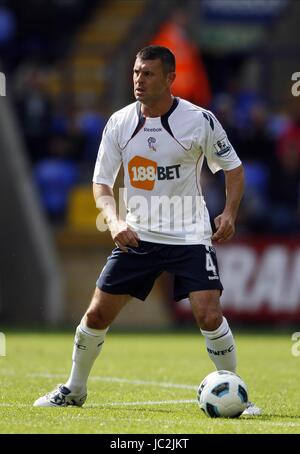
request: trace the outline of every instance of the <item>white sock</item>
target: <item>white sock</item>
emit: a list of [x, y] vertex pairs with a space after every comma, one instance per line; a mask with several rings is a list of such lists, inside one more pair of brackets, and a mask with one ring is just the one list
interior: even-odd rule
[[77, 327], [74, 341], [74, 345], [72, 359], [73, 362], [70, 376], [68, 380], [64, 385], [71, 390], [73, 394], [80, 394], [86, 390], [88, 377], [92, 367], [97, 357], [101, 351], [105, 336], [108, 329], [98, 330], [87, 327], [83, 319], [78, 327]]
[[221, 325], [217, 329], [213, 331], [209, 331], [201, 330], [201, 332], [205, 338], [206, 344], [207, 349], [209, 356], [215, 365], [217, 370], [226, 370], [234, 372], [236, 371], [236, 351], [235, 342], [232, 333], [225, 317], [224, 316]]

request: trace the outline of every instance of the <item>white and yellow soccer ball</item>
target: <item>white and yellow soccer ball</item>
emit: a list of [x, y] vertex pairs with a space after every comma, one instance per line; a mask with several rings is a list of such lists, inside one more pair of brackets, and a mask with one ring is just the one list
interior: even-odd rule
[[236, 418], [240, 416], [246, 408], [248, 400], [248, 394], [247, 387], [243, 380], [236, 374], [232, 372], [224, 370], [220, 370], [211, 373], [205, 377], [198, 387], [197, 397], [200, 408], [207, 416], [214, 418], [220, 417], [231, 418]]

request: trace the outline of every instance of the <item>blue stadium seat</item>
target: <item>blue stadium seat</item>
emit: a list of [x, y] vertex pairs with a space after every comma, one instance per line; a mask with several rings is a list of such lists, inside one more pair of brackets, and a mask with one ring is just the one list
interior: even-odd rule
[[50, 159], [43, 160], [36, 164], [34, 171], [34, 176], [39, 189], [43, 205], [49, 217], [55, 220], [63, 218], [67, 207], [69, 193], [73, 186], [77, 183], [79, 174], [77, 166], [73, 161], [69, 160]]

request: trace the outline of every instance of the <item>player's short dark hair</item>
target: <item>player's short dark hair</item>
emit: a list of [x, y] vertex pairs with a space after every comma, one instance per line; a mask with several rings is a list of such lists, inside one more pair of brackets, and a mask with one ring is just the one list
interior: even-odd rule
[[154, 45], [150, 45], [142, 49], [137, 53], [136, 57], [142, 60], [153, 60], [160, 59], [162, 63], [164, 73], [175, 72], [176, 64], [174, 55], [168, 48], [161, 46]]

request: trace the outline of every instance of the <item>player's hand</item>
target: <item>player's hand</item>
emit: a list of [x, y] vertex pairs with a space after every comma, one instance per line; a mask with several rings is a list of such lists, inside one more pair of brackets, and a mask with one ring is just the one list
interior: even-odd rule
[[137, 233], [133, 230], [123, 221], [116, 221], [109, 225], [111, 233], [112, 238], [115, 243], [122, 251], [127, 252], [128, 250], [126, 246], [130, 246], [137, 247], [139, 246], [139, 238]]
[[215, 226], [217, 230], [216, 231], [212, 237], [212, 240], [217, 241], [220, 243], [225, 242], [231, 239], [233, 236], [235, 232], [235, 224], [233, 216], [229, 214], [223, 213], [221, 215], [217, 216], [214, 220]]

